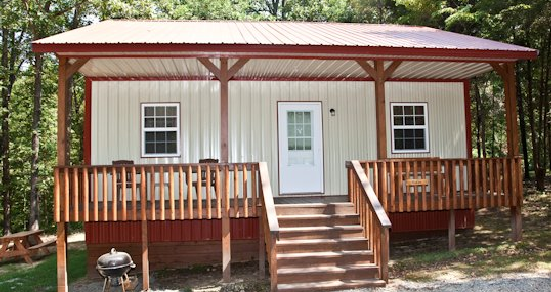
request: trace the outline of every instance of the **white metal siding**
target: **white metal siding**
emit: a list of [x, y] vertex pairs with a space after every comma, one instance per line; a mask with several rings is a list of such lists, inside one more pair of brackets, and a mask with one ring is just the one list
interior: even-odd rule
[[[230, 124], [229, 135], [229, 158], [231, 162], [267, 161], [270, 168], [271, 180], [274, 193], [278, 194], [277, 101], [321, 101], [324, 146], [325, 188], [327, 194], [345, 194], [347, 189], [346, 173], [344, 164], [346, 160], [355, 159], [375, 159], [376, 153], [374, 101], [374, 88], [372, 82], [306, 82], [284, 81], [232, 81], [229, 87], [229, 98], [230, 102], [229, 113]], [[331, 117], [329, 113], [330, 108], [335, 109], [336, 115]]]
[[[385, 87], [386, 93], [387, 133], [387, 149], [389, 157], [395, 158], [404, 157], [430, 157], [453, 158], [466, 158], [466, 141], [464, 103], [463, 83], [459, 82], [387, 82]], [[390, 102], [418, 102], [427, 103], [428, 110], [429, 130], [429, 153], [408, 153], [392, 154], [392, 135], [390, 119]]]
[[[92, 143], [91, 160], [92, 164], [110, 164], [114, 160], [132, 160], [136, 163], [173, 163], [196, 162], [201, 158], [220, 158], [220, 87], [218, 81], [93, 81], [92, 86]], [[172, 158], [142, 158], [140, 153], [141, 149], [140, 138], [140, 103], [180, 102], [180, 109], [181, 143], [180, 147], [181, 156]]]

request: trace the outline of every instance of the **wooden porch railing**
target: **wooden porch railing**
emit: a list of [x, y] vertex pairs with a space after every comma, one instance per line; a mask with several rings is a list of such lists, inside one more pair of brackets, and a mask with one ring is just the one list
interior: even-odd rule
[[[57, 222], [82, 221], [104, 221], [153, 220], [200, 219], [222, 218], [227, 210], [228, 217], [257, 217], [258, 191], [258, 163], [223, 163], [221, 164], [182, 164], [160, 165], [120, 165], [82, 166], [62, 166], [54, 168], [54, 217]], [[201, 179], [201, 173], [206, 174], [206, 179]]]
[[364, 229], [364, 236], [368, 239], [368, 243], [374, 255], [374, 259], [375, 263], [379, 269], [379, 278], [387, 282], [389, 278], [388, 272], [389, 252], [389, 230], [391, 226], [390, 220], [375, 194], [366, 174], [359, 161], [347, 162], [348, 176], [348, 184], [350, 200], [354, 204], [356, 211], [360, 216], [360, 223]]
[[[266, 162], [260, 162], [259, 165], [260, 181], [261, 185], [260, 190], [260, 202], [261, 206], [260, 213], [262, 224], [260, 239], [264, 238], [264, 242], [260, 242], [260, 251], [266, 246], [266, 254], [268, 255], [268, 259], [270, 271], [271, 291], [277, 291], [277, 253], [276, 242], [279, 238], [279, 227], [269, 176], [268, 167]], [[260, 265], [260, 273], [264, 276], [265, 269], [263, 265], [265, 261], [263, 259], [259, 261]], [[260, 256], [265, 253], [260, 252]]]
[[365, 172], [372, 182], [374, 191], [387, 212], [402, 212], [465, 209], [473, 209], [504, 206], [513, 207], [522, 204], [522, 189], [521, 158], [455, 159], [422, 158], [377, 160], [360, 162]]

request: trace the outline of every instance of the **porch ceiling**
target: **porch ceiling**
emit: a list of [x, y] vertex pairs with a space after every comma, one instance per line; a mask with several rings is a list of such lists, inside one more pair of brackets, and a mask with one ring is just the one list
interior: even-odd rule
[[[372, 79], [358, 64], [355, 60], [338, 60], [332, 59], [328, 60], [310, 59], [252, 59], [234, 76], [233, 80], [336, 80], [367, 80]], [[151, 78], [184, 79], [212, 79], [216, 78], [195, 58], [178, 58], [165, 57], [161, 58], [93, 58], [80, 68], [80, 72], [85, 76], [97, 78]], [[477, 62], [477, 63], [456, 61], [448, 62], [443, 60], [427, 61], [419, 61], [409, 60], [403, 62], [392, 75], [390, 79], [438, 79], [451, 80], [468, 79], [493, 69], [488, 63]], [[238, 59], [229, 59], [230, 66], [235, 63]], [[219, 60], [214, 58], [210, 60], [218, 66]], [[392, 61], [385, 61], [385, 68], [391, 65]]]

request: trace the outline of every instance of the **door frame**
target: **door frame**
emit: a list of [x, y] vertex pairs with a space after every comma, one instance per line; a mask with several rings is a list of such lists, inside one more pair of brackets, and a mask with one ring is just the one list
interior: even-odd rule
[[[278, 170], [278, 196], [282, 196], [307, 195], [311, 194], [315, 196], [318, 195], [324, 195], [326, 191], [326, 182], [325, 159], [325, 153], [326, 149], [325, 144], [324, 126], [323, 103], [322, 101], [311, 101], [307, 100], [305, 101], [295, 100], [285, 101], [281, 100], [276, 102], [276, 135], [277, 137], [276, 142], [276, 146], [278, 150], [277, 162]], [[281, 169], [280, 160], [281, 150], [279, 144], [280, 139], [279, 130], [279, 105], [283, 103], [288, 104], [319, 104], [320, 106], [321, 137], [322, 155], [321, 153], [322, 173], [322, 191], [318, 193], [313, 193], [309, 192], [305, 193], [291, 193], [281, 194]]]

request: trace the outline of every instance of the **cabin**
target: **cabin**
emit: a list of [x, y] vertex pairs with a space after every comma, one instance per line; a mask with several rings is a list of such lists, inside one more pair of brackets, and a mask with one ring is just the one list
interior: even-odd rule
[[[329, 290], [368, 286], [383, 286], [388, 282], [389, 234], [417, 230], [449, 230], [449, 248], [454, 249], [456, 228], [473, 228], [475, 209], [490, 207], [510, 207], [513, 239], [520, 240], [522, 228], [522, 180], [517, 127], [515, 62], [538, 57], [534, 49], [423, 27], [392, 25], [328, 23], [205, 21], [140, 21], [108, 20], [32, 42], [34, 52], [54, 52], [59, 60], [58, 121], [58, 165], [54, 170], [54, 216], [57, 223], [58, 291], [67, 291], [66, 242], [67, 222], [84, 221], [91, 275], [97, 258], [113, 246], [130, 253], [138, 265], [143, 289], [148, 290], [150, 269], [175, 268], [201, 263], [221, 263], [223, 280], [231, 279], [231, 262], [258, 260], [260, 275], [269, 273], [272, 291]], [[504, 80], [507, 136], [507, 156], [488, 159], [472, 158], [469, 79], [493, 70]], [[69, 165], [67, 154], [68, 79], [78, 71], [86, 80], [83, 165]]]

